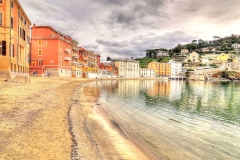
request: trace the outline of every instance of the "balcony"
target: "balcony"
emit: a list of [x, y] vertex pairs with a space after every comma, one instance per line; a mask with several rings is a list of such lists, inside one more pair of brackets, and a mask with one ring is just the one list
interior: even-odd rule
[[76, 54], [73, 54], [74, 59], [75, 58], [79, 58], [79, 55], [75, 53]]
[[69, 49], [65, 49], [66, 54], [67, 53], [71, 53], [71, 50]]
[[88, 60], [88, 57], [83, 57], [82, 59], [84, 60]]
[[67, 61], [71, 61], [71, 57], [64, 57], [64, 60]]

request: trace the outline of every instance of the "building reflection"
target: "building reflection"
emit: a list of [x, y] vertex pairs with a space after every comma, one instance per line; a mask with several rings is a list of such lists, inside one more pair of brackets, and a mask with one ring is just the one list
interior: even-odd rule
[[160, 106], [168, 107], [194, 114], [217, 116], [227, 120], [236, 121], [236, 120], [240, 121], [240, 101], [239, 103], [240, 96], [239, 92], [240, 84], [231, 82], [216, 82], [194, 81], [178, 81], [170, 80], [172, 81], [152, 80], [114, 80], [110, 81], [97, 81], [96, 86], [93, 86], [94, 96], [98, 97], [104, 95], [107, 99], [114, 98], [126, 99], [131, 100], [132, 103], [137, 103], [133, 101], [139, 101], [144, 102], [147, 107], [151, 107]]

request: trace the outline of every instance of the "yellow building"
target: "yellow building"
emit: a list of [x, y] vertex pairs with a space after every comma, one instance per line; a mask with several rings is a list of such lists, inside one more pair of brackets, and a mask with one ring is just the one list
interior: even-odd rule
[[89, 51], [83, 48], [79, 47], [78, 47], [80, 54], [79, 62], [82, 63], [82, 68], [81, 66], [82, 73], [82, 77], [84, 78], [89, 77], [89, 73], [92, 73], [97, 74], [98, 72], [98, 54], [96, 54], [92, 51]]
[[227, 59], [231, 59], [230, 58], [229, 54], [222, 53], [218, 55], [217, 58], [218, 61], [226, 62], [229, 60]]
[[1, 0], [0, 3], [0, 77], [8, 78], [12, 78], [16, 76], [29, 76], [29, 71], [30, 39], [30, 28], [31, 22], [18, 1], [19, 0]]
[[155, 73], [156, 77], [163, 76], [170, 76], [171, 74], [171, 64], [169, 63], [151, 62], [148, 64], [148, 69], [151, 69], [155, 71]]

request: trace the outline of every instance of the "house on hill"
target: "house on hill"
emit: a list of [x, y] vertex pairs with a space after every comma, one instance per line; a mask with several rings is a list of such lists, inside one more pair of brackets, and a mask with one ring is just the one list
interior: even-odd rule
[[181, 49], [181, 53], [182, 55], [186, 55], [189, 54], [189, 50], [187, 49]]
[[199, 58], [199, 54], [195, 52], [190, 53], [187, 57], [186, 56], [185, 62], [194, 62], [195, 63], [200, 62]]

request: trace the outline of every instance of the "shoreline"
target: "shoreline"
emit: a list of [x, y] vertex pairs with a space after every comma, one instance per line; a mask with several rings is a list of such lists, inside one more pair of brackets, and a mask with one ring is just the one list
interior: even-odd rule
[[[72, 159], [82, 159], [80, 158], [88, 159], [110, 159], [108, 160], [117, 159], [140, 159], [145, 160], [149, 159], [126, 135], [122, 132], [117, 123], [114, 123], [114, 120], [101, 109], [100, 104], [97, 104], [97, 100], [94, 95], [94, 91], [90, 90], [91, 83], [86, 83], [77, 87], [73, 95], [72, 100], [72, 104], [70, 114], [71, 119], [73, 128], [72, 129], [73, 134], [72, 138], [75, 143], [72, 149]], [[76, 96], [80, 94], [78, 93], [84, 93], [80, 98]]]
[[[135, 144], [118, 132], [119, 131], [114, 125], [107, 115], [102, 114], [98, 109], [96, 105], [95, 91], [92, 91], [88, 86], [89, 82], [95, 82], [95, 79], [82, 79], [49, 77], [33, 77], [30, 83], [14, 82], [7, 82], [1, 81], [0, 86], [0, 157], [4, 159], [72, 159], [74, 160], [82, 158], [91, 159], [144, 159], [149, 159], [145, 154], [141, 152]], [[115, 142], [119, 142], [118, 146]]]

